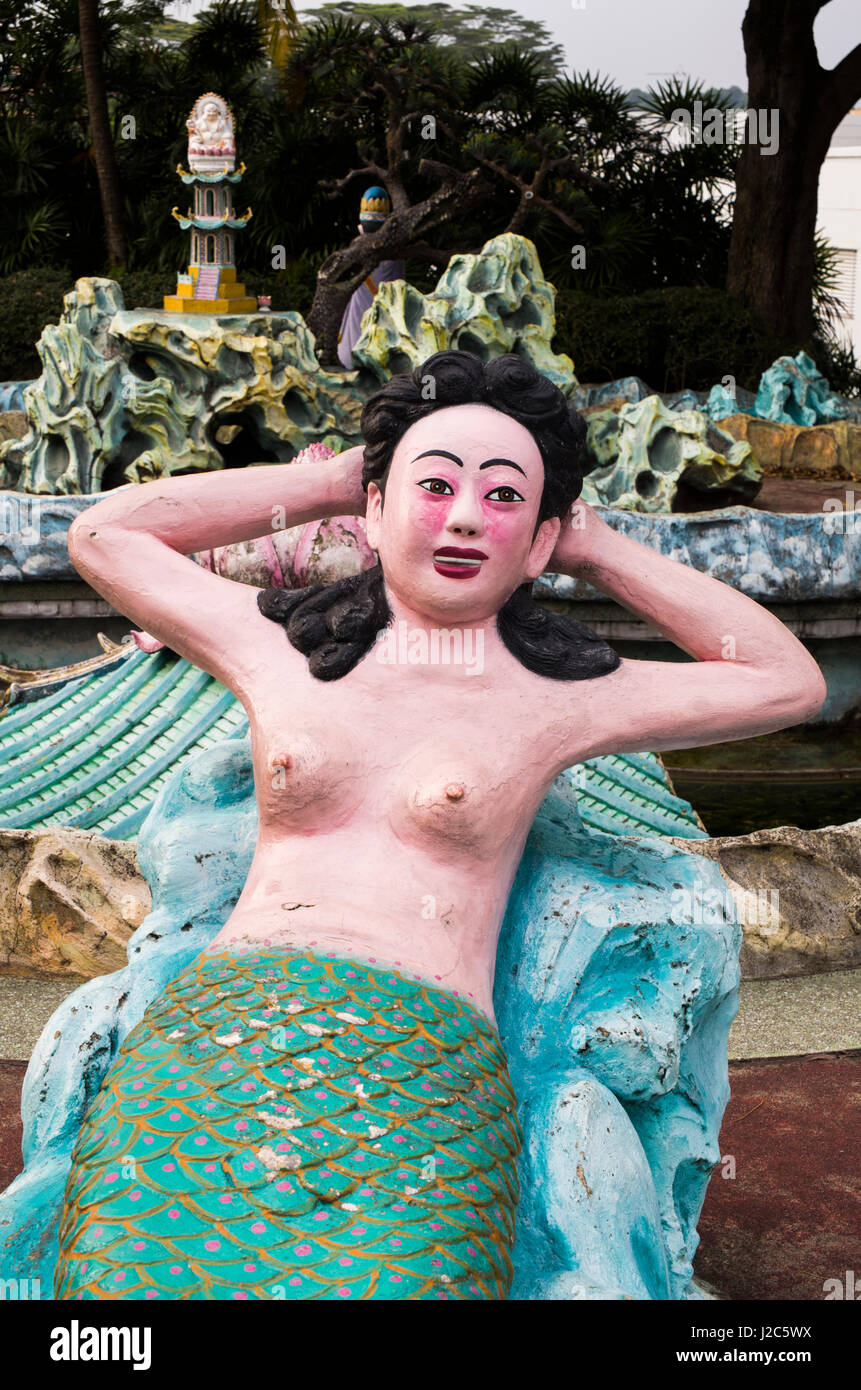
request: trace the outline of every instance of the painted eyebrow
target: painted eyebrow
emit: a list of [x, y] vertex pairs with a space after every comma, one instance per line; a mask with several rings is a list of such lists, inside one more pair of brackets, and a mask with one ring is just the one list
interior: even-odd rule
[[[442, 449], [431, 449], [417, 456], [413, 462], [429, 457], [440, 457], [449, 459], [462, 468], [464, 463], [454, 454]], [[517, 470], [526, 478], [525, 470], [513, 461], [502, 458], [495, 458], [486, 461], [479, 466], [479, 471], [495, 465], [509, 466]]]
[[511, 460], [503, 458], [495, 458], [483, 462], [479, 467], [480, 470], [496, 465], [510, 466], [518, 471], [525, 477], [527, 476], [523, 468]]

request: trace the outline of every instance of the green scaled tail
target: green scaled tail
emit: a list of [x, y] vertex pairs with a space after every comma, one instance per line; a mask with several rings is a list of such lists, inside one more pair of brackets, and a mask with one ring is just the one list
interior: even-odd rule
[[514, 1098], [498, 1033], [471, 1004], [438, 988], [354, 961], [271, 949], [202, 955], [172, 982], [125, 1040], [85, 1120], [74, 1151], [63, 1213], [55, 1294], [58, 1299], [504, 1299], [510, 1286], [520, 1140]]

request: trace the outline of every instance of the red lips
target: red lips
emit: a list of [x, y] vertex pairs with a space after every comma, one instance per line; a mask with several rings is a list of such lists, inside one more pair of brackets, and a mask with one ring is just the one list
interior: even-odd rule
[[438, 548], [434, 555], [434, 567], [437, 573], [445, 577], [456, 579], [465, 579], [474, 577], [480, 572], [480, 563], [489, 557], [478, 549], [450, 546]]
[[456, 547], [452, 546], [440, 547], [435, 553], [435, 558], [452, 557], [458, 558], [483, 560], [489, 558], [486, 554], [477, 549]]

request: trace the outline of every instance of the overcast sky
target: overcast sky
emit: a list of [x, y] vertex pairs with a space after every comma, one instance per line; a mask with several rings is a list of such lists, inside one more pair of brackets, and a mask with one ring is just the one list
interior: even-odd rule
[[[740, 27], [748, 0], [500, 0], [500, 7], [519, 10], [529, 18], [542, 21], [564, 47], [572, 70], [599, 72], [612, 77], [622, 88], [645, 87], [673, 73], [686, 74], [717, 87], [748, 87]], [[821, 63], [832, 68], [861, 38], [861, 7], [858, 0], [832, 0], [818, 16], [815, 32]], [[169, 12], [185, 19], [207, 7], [203, 0], [185, 0], [170, 7]], [[320, 0], [294, 0], [299, 11], [316, 9]]]

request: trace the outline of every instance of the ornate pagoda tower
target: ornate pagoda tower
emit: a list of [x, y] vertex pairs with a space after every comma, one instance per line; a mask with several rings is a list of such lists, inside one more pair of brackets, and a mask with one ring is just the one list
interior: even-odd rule
[[217, 94], [209, 91], [198, 98], [186, 123], [189, 132], [188, 151], [189, 173], [180, 166], [176, 166], [183, 183], [194, 189], [194, 208], [182, 216], [174, 206], [172, 213], [183, 230], [191, 229], [191, 250], [188, 275], [179, 275], [176, 294], [164, 298], [164, 310], [185, 313], [250, 313], [258, 310], [257, 298], [247, 296], [244, 285], [237, 281], [234, 254], [235, 232], [245, 226], [252, 215], [250, 207], [243, 217], [234, 216], [231, 186], [241, 180], [246, 165], [235, 168], [234, 120], [228, 104]]

